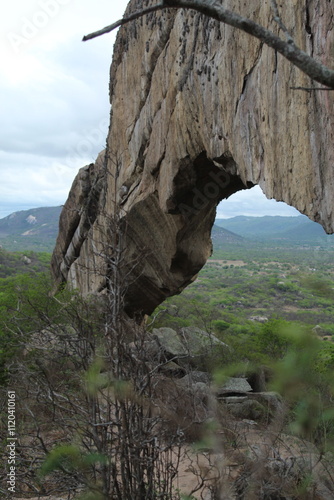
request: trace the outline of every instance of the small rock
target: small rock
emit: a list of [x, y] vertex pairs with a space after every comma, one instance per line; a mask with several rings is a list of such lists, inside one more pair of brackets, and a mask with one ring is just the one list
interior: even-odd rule
[[323, 329], [320, 325], [316, 325], [313, 329], [312, 327], [312, 331], [315, 335], [319, 336], [323, 336], [325, 333]]
[[25, 263], [24, 264], [28, 265], [31, 264], [32, 261], [28, 257], [24, 255], [21, 260]]
[[232, 377], [227, 380], [227, 381], [223, 386], [218, 389], [217, 394], [219, 395], [223, 395], [227, 393], [238, 393], [251, 392], [252, 388], [248, 382], [246, 378], [241, 378]]
[[264, 316], [251, 316], [249, 319], [252, 321], [256, 321], [262, 323], [264, 323], [268, 321], [268, 318]]

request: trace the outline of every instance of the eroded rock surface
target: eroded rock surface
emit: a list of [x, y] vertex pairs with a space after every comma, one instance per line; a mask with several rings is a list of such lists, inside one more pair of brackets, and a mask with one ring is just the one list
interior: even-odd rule
[[[119, 31], [111, 68], [110, 89], [112, 112], [106, 156], [80, 171], [71, 191], [61, 218], [60, 232], [52, 263], [53, 273], [58, 283], [66, 281], [85, 292], [103, 290], [107, 285], [106, 276], [113, 253], [108, 237], [112, 217], [119, 208], [125, 221], [124, 230], [125, 266], [130, 275], [125, 299], [127, 312], [149, 313], [166, 297], [179, 292], [192, 281], [211, 253], [210, 233], [217, 203], [237, 191], [259, 184], [268, 198], [285, 201], [324, 226], [327, 232], [334, 232], [333, 197], [334, 193], [333, 92], [308, 92], [292, 90], [293, 86], [313, 87], [309, 79], [282, 57], [249, 36], [191, 11], [169, 9], [130, 23]], [[297, 44], [329, 66], [334, 67], [333, 5], [328, 2], [295, 0], [281, 4], [282, 16]], [[226, 0], [226, 7], [246, 15], [277, 32], [269, 2], [249, 2]], [[128, 12], [150, 4], [154, 0], [131, 0]]]

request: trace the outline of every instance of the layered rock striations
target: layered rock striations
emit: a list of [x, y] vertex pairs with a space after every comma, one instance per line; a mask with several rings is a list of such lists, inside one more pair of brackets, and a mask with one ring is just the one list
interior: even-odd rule
[[[111, 118], [106, 150], [95, 164], [82, 169], [74, 183], [61, 218], [59, 237], [52, 261], [53, 273], [58, 283], [67, 282], [84, 292], [101, 291], [108, 286], [108, 272], [115, 256], [114, 239], [109, 237], [115, 212], [122, 218], [122, 262], [127, 272], [126, 310], [131, 313], [150, 313], [165, 297], [179, 292], [193, 280], [211, 252], [210, 233], [217, 203], [235, 192], [259, 184], [267, 197], [284, 201], [323, 225], [327, 232], [334, 232], [333, 198], [334, 194], [333, 93], [325, 91], [307, 92], [290, 88], [314, 86], [309, 79], [282, 57], [248, 35], [191, 11], [168, 9], [134, 21], [119, 30], [110, 75]], [[297, 44], [330, 67], [334, 66], [333, 6], [328, 2], [296, 0], [282, 4], [282, 16]], [[270, 2], [249, 2], [227, 0], [224, 5], [278, 32], [270, 7]], [[131, 12], [150, 4], [153, 0], [131, 0], [126, 11]]]

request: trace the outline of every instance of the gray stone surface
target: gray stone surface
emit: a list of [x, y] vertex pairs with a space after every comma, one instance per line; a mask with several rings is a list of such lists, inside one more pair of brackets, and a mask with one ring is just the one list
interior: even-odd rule
[[208, 373], [206, 372], [198, 371], [194, 370], [189, 373], [183, 377], [180, 381], [181, 382], [185, 384], [183, 385], [190, 385], [197, 382], [201, 382], [207, 384], [211, 383], [210, 382], [210, 377]]
[[167, 376], [167, 377], [178, 378], [182, 378], [185, 374], [185, 370], [179, 365], [173, 361], [169, 361], [169, 362], [162, 364], [159, 369], [159, 372]]
[[207, 332], [196, 327], [185, 327], [180, 329], [180, 337], [183, 344], [186, 348], [191, 356], [197, 356], [201, 355], [206, 352], [209, 353], [218, 352], [219, 348], [227, 348], [228, 346], [217, 338], [215, 335], [207, 333]]
[[261, 404], [255, 400], [251, 400], [246, 397], [244, 401], [238, 402], [229, 402], [229, 398], [224, 398], [224, 402], [228, 410], [234, 417], [242, 419], [249, 419], [257, 421], [265, 419], [269, 411]]
[[153, 337], [157, 342], [160, 347], [168, 354], [172, 357], [176, 357], [176, 358], [188, 356], [188, 352], [186, 348], [181, 341], [176, 331], [170, 328], [163, 327], [158, 329], [153, 329]]
[[232, 377], [227, 380], [223, 386], [218, 389], [217, 393], [218, 395], [222, 395], [230, 392], [232, 393], [237, 392], [235, 393], [242, 392], [251, 392], [252, 388], [248, 382], [246, 378], [238, 377]]
[[158, 329], [153, 329], [152, 337], [157, 343], [168, 359], [174, 360], [185, 368], [193, 367], [196, 371], [206, 371], [212, 368], [215, 361], [219, 361], [225, 349], [229, 347], [212, 334], [210, 334], [196, 327], [187, 327], [183, 328], [178, 332], [170, 328], [163, 327]]

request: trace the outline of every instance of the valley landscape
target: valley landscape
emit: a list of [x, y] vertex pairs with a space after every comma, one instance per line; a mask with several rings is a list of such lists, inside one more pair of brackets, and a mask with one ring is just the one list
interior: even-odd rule
[[[0, 497], [10, 500], [325, 500], [334, 499], [334, 248], [333, 171], [334, 75], [332, 54], [334, 9], [329, 1], [260, 2], [195, 0], [129, 0], [122, 19], [81, 39], [89, 44], [76, 44], [77, 33], [91, 24], [99, 8], [88, 1], [72, 2], [39, 2], [40, 10], [24, 13], [24, 1], [15, 6], [12, 26], [3, 33], [14, 49], [26, 42], [19, 65], [10, 52], [2, 70], [10, 69], [2, 87], [6, 96], [2, 159], [4, 164], [1, 213], [8, 214], [15, 198], [24, 207], [67, 199], [62, 207], [45, 207], [15, 212], [0, 220], [0, 409], [1, 432]], [[277, 200], [293, 207], [284, 213], [305, 215], [249, 217], [261, 211], [260, 191], [274, 205]], [[118, 27], [111, 64], [100, 73], [99, 60], [113, 44], [97, 45]], [[235, 195], [236, 218], [216, 219], [227, 199]], [[102, 92], [110, 103], [99, 105]], [[102, 17], [114, 16], [116, 5]], [[109, 78], [109, 94], [101, 84]], [[48, 38], [54, 25], [58, 36]]]
[[[282, 320], [287, 323], [292, 322], [314, 331], [321, 339], [332, 341], [334, 310], [333, 302], [334, 294], [334, 237], [325, 234], [322, 228], [302, 217], [237, 217], [225, 220], [216, 220], [212, 233], [213, 253], [195, 282], [187, 287], [181, 295], [169, 299], [157, 309], [162, 311], [157, 323], [178, 326], [195, 325], [209, 331], [213, 331], [223, 339], [243, 344], [246, 351], [253, 333], [268, 321]], [[226, 229], [221, 226], [238, 229], [243, 237]], [[261, 223], [269, 221], [266, 229]], [[307, 231], [298, 231], [306, 226]]]
[[[151, 358], [152, 342], [157, 342], [159, 347], [158, 379], [154, 382], [156, 390], [162, 382], [167, 403], [173, 409], [185, 434], [185, 441], [179, 449], [180, 458], [175, 456], [175, 441], [164, 459], [168, 465], [180, 459], [178, 483], [184, 492], [193, 492], [187, 498], [200, 498], [212, 490], [216, 474], [225, 491], [230, 489], [246, 456], [250, 454], [256, 463], [255, 445], [260, 442], [268, 464], [277, 452], [284, 469], [293, 455], [306, 466], [303, 447], [316, 463], [320, 459], [313, 442], [316, 434], [317, 446], [326, 450], [326, 457], [317, 473], [323, 477], [331, 473], [330, 453], [334, 442], [334, 428], [328, 404], [324, 399], [320, 413], [308, 414], [314, 401], [304, 394], [290, 394], [277, 369], [302, 347], [307, 359], [300, 362], [301, 376], [312, 373], [311, 380], [295, 380], [295, 390], [306, 382], [309, 388], [316, 384], [319, 397], [326, 399], [331, 384], [334, 361], [334, 258], [334, 239], [304, 217], [278, 217], [237, 217], [229, 219], [217, 219], [212, 231], [213, 253], [195, 281], [179, 295], [169, 298], [156, 309], [148, 320], [146, 336], [136, 341], [142, 346], [151, 345], [145, 356], [145, 363], [157, 363]], [[55, 304], [50, 296], [50, 253], [33, 251], [35, 247], [47, 249], [54, 244], [57, 232], [50, 229], [56, 226], [57, 208], [32, 210], [0, 220], [0, 227], [6, 226], [6, 235], [2, 238], [3, 247], [15, 245], [9, 238], [26, 242], [27, 248], [18, 252], [0, 249], [0, 351], [1, 381], [4, 386], [16, 387], [16, 377], [27, 376], [31, 384], [46, 384], [52, 392], [65, 391], [62, 397], [80, 398], [80, 375], [85, 365], [75, 346], [75, 335], [86, 335], [80, 323], [84, 320], [88, 328], [96, 331], [95, 350], [99, 344], [101, 320], [97, 315], [94, 319], [81, 310], [80, 299], [76, 297], [76, 312], [68, 307], [69, 292], [57, 293]], [[67, 439], [54, 415], [51, 419], [40, 401], [33, 411], [46, 433], [42, 439], [43, 447], [52, 449], [56, 441], [48, 434], [52, 427], [58, 439]], [[44, 382], [38, 365], [51, 374], [55, 362], [57, 367], [78, 381], [66, 391], [62, 377]], [[210, 418], [217, 419], [220, 445], [208, 455], [201, 450], [211, 447], [212, 432], [204, 423]], [[53, 472], [40, 491], [40, 499], [54, 490], [61, 494], [62, 488]], [[33, 427], [22, 424], [20, 431], [25, 436], [26, 450], [22, 459], [29, 462], [29, 448], [35, 440]], [[302, 421], [305, 416], [294, 413], [299, 404], [304, 404], [312, 434], [305, 440]], [[205, 402], [210, 391], [216, 391], [221, 388], [218, 396], [220, 417]], [[43, 467], [43, 453], [35, 452], [35, 459], [42, 467], [54, 469], [52, 454]], [[288, 475], [281, 488], [298, 490], [297, 480]], [[285, 410], [273, 390], [288, 394], [289, 405]], [[204, 331], [212, 343], [222, 343], [217, 352], [203, 342]], [[36, 217], [35, 227], [40, 229], [33, 234], [25, 229], [32, 216]], [[73, 477], [65, 484], [66, 491], [82, 480], [71, 472]], [[33, 493], [28, 484], [37, 486], [35, 473], [30, 473], [27, 483], [27, 492]], [[190, 397], [188, 410], [185, 414], [178, 400]], [[293, 421], [301, 427], [293, 439], [289, 426]], [[273, 453], [270, 432], [274, 433], [280, 444]], [[74, 366], [67, 366], [70, 348], [77, 359]], [[35, 355], [40, 360], [32, 372], [26, 363], [36, 364]], [[171, 434], [171, 423], [165, 415], [164, 424]], [[193, 350], [199, 341], [200, 334], [200, 355]], [[184, 358], [186, 354], [195, 360], [191, 365]], [[63, 453], [76, 453], [75, 448], [68, 450], [61, 448]], [[279, 488], [269, 481], [268, 491]], [[317, 475], [317, 488], [324, 487]], [[322, 436], [321, 425], [326, 427], [326, 436]], [[16, 391], [25, 400], [24, 393], [17, 387]], [[186, 334], [189, 343], [181, 347]], [[221, 417], [227, 427], [221, 430]], [[63, 345], [54, 344], [58, 336]], [[23, 348], [30, 351], [22, 357]], [[190, 411], [194, 406], [197, 417]], [[262, 474], [271, 475], [266, 468]], [[31, 386], [23, 390], [31, 393]], [[74, 319], [79, 314], [80, 324]], [[161, 411], [166, 412], [165, 401]], [[211, 472], [203, 475], [203, 469]]]

